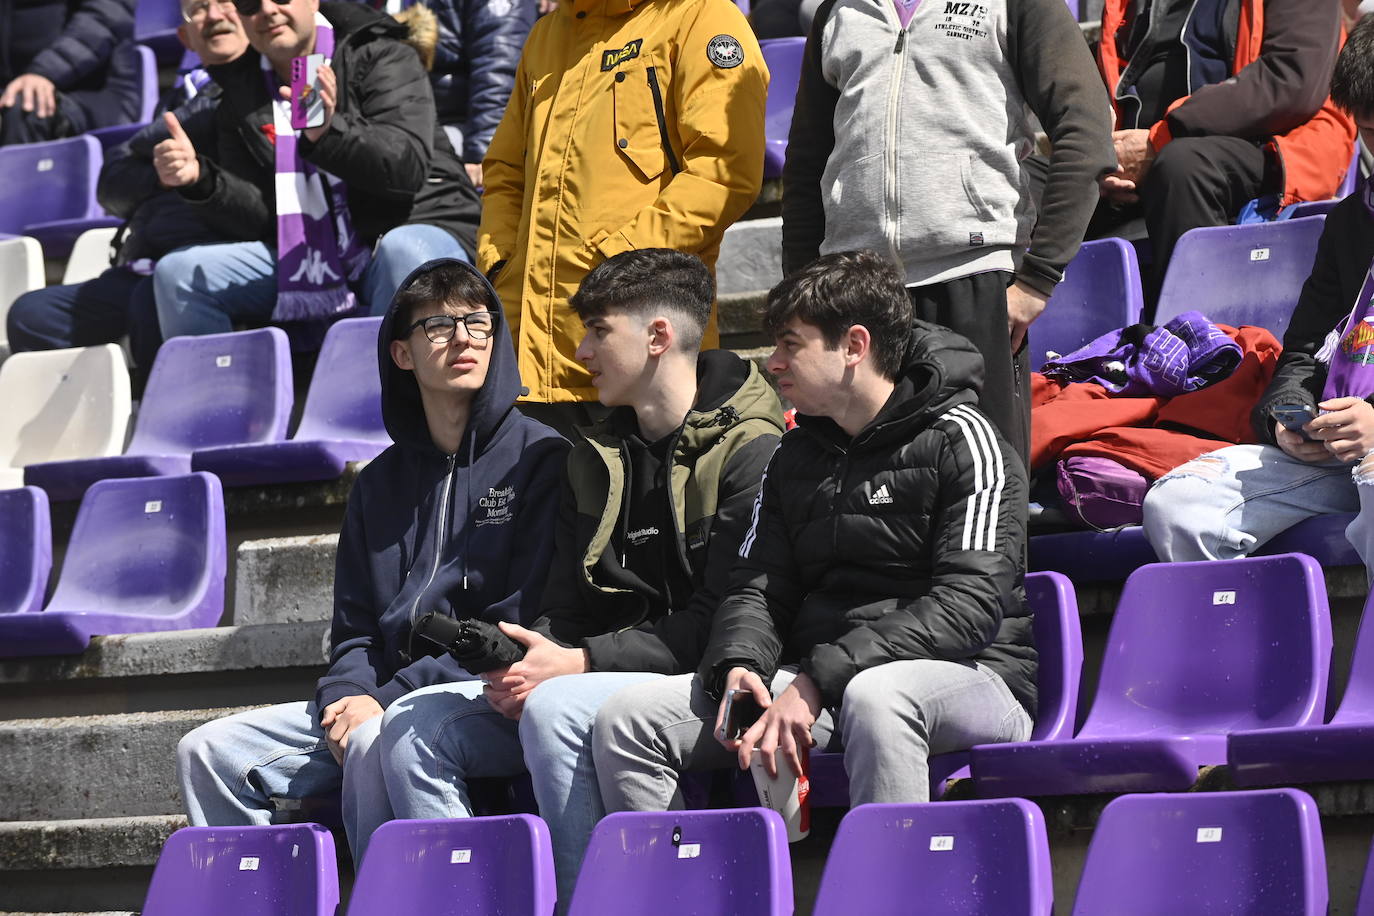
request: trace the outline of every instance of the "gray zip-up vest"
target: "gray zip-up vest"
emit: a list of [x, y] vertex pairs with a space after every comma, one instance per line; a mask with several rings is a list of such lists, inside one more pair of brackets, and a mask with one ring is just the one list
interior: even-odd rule
[[924, 0], [903, 32], [891, 0], [838, 0], [822, 30], [821, 62], [824, 78], [840, 92], [834, 115], [835, 144], [823, 177], [826, 230], [822, 253], [864, 248], [890, 253], [904, 268], [907, 285], [928, 285], [991, 270], [1014, 271], [1028, 243], [1036, 215], [1021, 161], [1034, 150], [1031, 118], [1007, 53], [1007, 0]]

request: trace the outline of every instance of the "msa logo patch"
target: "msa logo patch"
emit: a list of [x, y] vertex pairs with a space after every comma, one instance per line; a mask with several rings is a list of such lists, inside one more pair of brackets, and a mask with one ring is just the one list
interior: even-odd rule
[[601, 72], [609, 71], [627, 62], [640, 56], [643, 40], [642, 38], [631, 41], [619, 50], [609, 50], [602, 53]]
[[886, 484], [878, 488], [869, 498], [869, 505], [875, 505], [890, 504], [894, 501], [890, 493]]
[[984, 233], [980, 231], [969, 233], [969, 247], [977, 247], [985, 244]]
[[743, 63], [744, 53], [741, 43], [734, 37], [728, 34], [720, 34], [711, 38], [707, 45], [707, 55], [712, 64], [720, 68], [727, 69], [736, 67]]

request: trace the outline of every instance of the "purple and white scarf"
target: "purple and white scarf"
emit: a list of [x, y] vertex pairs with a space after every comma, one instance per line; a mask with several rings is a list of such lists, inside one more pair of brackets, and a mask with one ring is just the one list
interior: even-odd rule
[[[290, 101], [279, 97], [278, 82], [266, 57], [260, 60], [274, 105], [278, 296], [273, 315], [275, 321], [323, 320], [354, 309], [357, 301], [348, 284], [359, 280], [370, 259], [371, 252], [359, 242], [353, 230], [347, 203], [347, 188], [342, 180], [301, 159], [297, 149], [300, 133], [290, 127]], [[315, 52], [324, 55], [326, 64], [331, 61], [335, 46], [333, 27], [317, 12]]]
[[[1327, 337], [1316, 356], [1317, 361], [1328, 363], [1328, 372], [1322, 395], [1322, 401], [1349, 396], [1365, 398], [1374, 393], [1374, 264], [1371, 264], [1361, 289], [1350, 312]], [[1364, 182], [1361, 192], [1368, 213], [1374, 218], [1374, 174]]]

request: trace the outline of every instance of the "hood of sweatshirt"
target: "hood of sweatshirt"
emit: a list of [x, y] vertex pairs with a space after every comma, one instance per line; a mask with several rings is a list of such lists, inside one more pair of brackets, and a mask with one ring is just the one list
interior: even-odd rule
[[[553, 549], [553, 539], [568, 443], [554, 431], [513, 409], [522, 388], [505, 316], [496, 320], [486, 381], [473, 398], [468, 422], [456, 454], [446, 455], [432, 442], [414, 373], [396, 368], [389, 351], [399, 317], [394, 298], [378, 333], [378, 356], [384, 422], [395, 443], [361, 471], [351, 493], [337, 556], [330, 670], [316, 688], [318, 710], [346, 696], [368, 694], [384, 707], [419, 687], [471, 678], [449, 657], [411, 633], [414, 621], [429, 611], [452, 617], [528, 623], [535, 619]], [[481, 279], [492, 310], [501, 314], [501, 304], [479, 271], [457, 260], [451, 261]], [[411, 273], [397, 291], [407, 289], [418, 273], [443, 262], [432, 260]]]
[[[523, 391], [509, 328], [499, 298], [489, 282], [475, 267], [457, 259], [435, 259], [422, 264], [409, 274], [398, 288], [397, 294], [409, 288], [418, 275], [447, 262], [460, 267], [479, 279], [486, 294], [488, 308], [497, 315], [494, 332], [489, 342], [491, 353], [485, 382], [473, 399], [461, 452], [484, 449]], [[395, 339], [401, 319], [394, 296], [379, 330], [377, 353], [381, 378], [382, 410], [385, 427], [394, 442], [421, 451], [440, 452], [431, 439], [417, 383], [412, 372], [396, 366], [390, 354], [390, 343]]]

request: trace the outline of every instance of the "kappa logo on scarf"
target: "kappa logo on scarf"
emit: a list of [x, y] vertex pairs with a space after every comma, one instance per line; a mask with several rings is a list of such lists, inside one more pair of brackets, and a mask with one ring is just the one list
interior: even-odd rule
[[1374, 364], [1374, 316], [1370, 316], [1354, 324], [1341, 341], [1341, 349], [1352, 362], [1364, 365]]
[[600, 71], [609, 71], [624, 63], [639, 57], [643, 42], [642, 37], [631, 41], [619, 50], [608, 50], [603, 53]]
[[313, 285], [320, 285], [326, 280], [336, 281], [340, 279], [338, 274], [330, 268], [319, 250], [310, 248], [296, 271], [290, 278], [290, 282], [298, 282], [303, 278]]
[[501, 489], [489, 488], [487, 496], [481, 497], [478, 501], [479, 508], [485, 509], [485, 514], [478, 518], [475, 523], [477, 527], [489, 525], [501, 525], [509, 522], [514, 518], [513, 505], [516, 495], [513, 485]]

